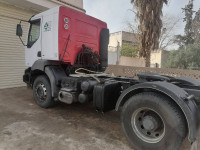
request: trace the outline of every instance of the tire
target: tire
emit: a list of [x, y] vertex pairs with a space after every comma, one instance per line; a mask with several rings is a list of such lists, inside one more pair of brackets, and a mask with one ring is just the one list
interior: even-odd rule
[[34, 99], [37, 104], [38, 105], [43, 108], [49, 108], [54, 106], [55, 102], [53, 99], [52, 95], [51, 94], [51, 87], [49, 79], [44, 75], [40, 75], [42, 76], [38, 76], [35, 80], [33, 86], [33, 93]]
[[169, 98], [163, 95], [151, 92], [144, 92], [146, 93], [141, 93], [134, 96], [129, 99], [124, 105], [122, 109], [121, 116], [121, 120], [122, 128], [129, 142], [131, 143], [135, 150], [178, 150], [187, 134], [187, 124], [182, 112], [176, 104]]

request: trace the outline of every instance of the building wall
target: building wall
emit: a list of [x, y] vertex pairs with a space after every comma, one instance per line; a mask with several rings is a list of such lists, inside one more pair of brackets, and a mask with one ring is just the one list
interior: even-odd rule
[[83, 9], [83, 0], [56, 0], [58, 1], [70, 4]]
[[[127, 32], [121, 31], [119, 32], [111, 33], [110, 36], [110, 40], [109, 47], [108, 49], [110, 53], [109, 54], [109, 58], [108, 63], [111, 64], [117, 64], [113, 62], [116, 62], [115, 58], [117, 55], [117, 46], [119, 41], [119, 46], [121, 47], [123, 43], [129, 43], [129, 42], [134, 45], [138, 45], [137, 37], [135, 34]], [[170, 53], [169, 51], [162, 50], [158, 50], [156, 51], [152, 51], [151, 54], [151, 67], [154, 68], [162, 68], [167, 60]], [[136, 58], [126, 57], [121, 56], [119, 61], [120, 65], [129, 66], [133, 66], [135, 65], [139, 67], [144, 67], [145, 65], [145, 60], [140, 58]]]
[[117, 52], [118, 51], [109, 51], [108, 54], [108, 64], [111, 65], [115, 65], [130, 66], [141, 67], [145, 67], [145, 60], [142, 58], [137, 58], [129, 57], [121, 56], [118, 58], [119, 53], [118, 55]]
[[49, 8], [53, 8], [58, 6], [58, 4], [49, 0], [26, 0], [24, 1], [30, 2], [34, 4], [36, 4], [40, 6], [42, 6], [49, 9]]
[[[158, 50], [160, 51], [155, 51], [151, 53], [151, 68], [162, 68], [167, 60], [169, 56], [170, 52], [168, 51], [164, 51]], [[134, 58], [130, 57], [120, 56], [119, 61], [119, 65], [127, 66], [144, 67], [145, 67], [145, 59], [141, 58]], [[114, 51], [109, 51], [108, 56], [108, 64], [111, 65], [115, 65], [117, 64], [117, 48], [115, 48], [116, 50]]]
[[[24, 86], [25, 85], [22, 80], [23, 78], [24, 70], [26, 69], [25, 62], [25, 48], [22, 44], [20, 40], [16, 35], [16, 25], [22, 20], [29, 20], [32, 16], [48, 9], [62, 5], [73, 8], [82, 12], [84, 12], [83, 7], [83, 0], [64, 0], [66, 3], [59, 1], [55, 0], [0, 0], [0, 89], [7, 88]], [[23, 34], [22, 41], [26, 42], [29, 25], [27, 22], [22, 22], [23, 30]]]
[[118, 31], [120, 32], [111, 33], [110, 36], [109, 43], [109, 47], [117, 47], [118, 45], [118, 41], [119, 43], [119, 45], [122, 46], [122, 31]]
[[151, 52], [151, 67], [154, 68], [158, 67], [159, 68], [163, 68], [163, 67], [169, 56], [170, 52], [165, 50], [157, 50], [159, 51], [155, 51]]
[[[151, 67], [153, 68], [157, 68], [155, 67], [161, 68], [161, 65], [162, 51], [160, 50], [156, 51], [152, 51], [151, 54], [151, 59], [150, 63], [151, 61]], [[158, 64], [157, 66], [155, 65]]]
[[[19, 38], [15, 35], [16, 33], [16, 26], [20, 21], [22, 19], [27, 20], [33, 15], [37, 13], [30, 10], [25, 10], [6, 4], [0, 3], [0, 89], [6, 88], [17, 87], [25, 85], [22, 80], [24, 71], [26, 67], [25, 64], [25, 53], [24, 55], [25, 48], [22, 44]], [[29, 25], [28, 23], [22, 22], [24, 37], [23, 35], [22, 39], [25, 43], [27, 37], [27, 33]]]
[[119, 46], [121, 47], [123, 43], [127, 43], [131, 44], [135, 46], [138, 45], [137, 35], [132, 33], [123, 31], [118, 31], [120, 32], [111, 33], [110, 35], [110, 39], [109, 46], [112, 47], [116, 47], [118, 46], [118, 42], [119, 42]]
[[136, 34], [128, 32], [122, 31], [122, 43], [127, 43], [131, 44], [135, 46], [138, 45], [138, 36]]
[[[109, 54], [109, 58], [108, 63], [111, 64], [117, 64], [113, 62], [116, 62], [115, 58], [117, 55], [117, 51], [118, 41], [121, 48], [123, 43], [128, 43], [133, 45], [136, 46], [138, 45], [138, 36], [132, 33], [123, 31], [118, 31], [120, 32], [111, 33], [110, 36], [109, 48], [108, 49], [110, 53]], [[159, 50], [155, 51], [152, 51], [151, 54], [151, 67], [154, 68], [159, 68], [163, 67], [169, 55], [169, 52], [164, 50]], [[145, 60], [140, 58], [135, 58], [125, 57], [121, 56], [119, 61], [120, 65], [129, 66], [133, 66], [144, 67], [145, 65]]]
[[52, 8], [62, 5], [69, 7], [82, 12], [86, 12], [85, 11], [83, 8], [83, 0], [14, 0], [0, 0], [0, 2], [15, 6], [20, 8], [25, 9], [32, 10], [37, 12], [41, 12], [46, 10]]

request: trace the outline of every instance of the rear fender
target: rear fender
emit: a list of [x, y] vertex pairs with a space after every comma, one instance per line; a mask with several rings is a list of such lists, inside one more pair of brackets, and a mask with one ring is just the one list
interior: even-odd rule
[[124, 106], [123, 105], [128, 99], [136, 94], [143, 92], [146, 90], [152, 90], [152, 91], [161, 93], [171, 98], [172, 102], [173, 101], [179, 106], [183, 113], [187, 121], [189, 134], [188, 138], [191, 143], [195, 141], [197, 139], [197, 135], [199, 124], [199, 110], [194, 100], [189, 97], [190, 95], [185, 91], [179, 87], [173, 84], [166, 82], [162, 82], [158, 81], [160, 82], [148, 82], [139, 84], [132, 86], [124, 91], [123, 92], [120, 96], [117, 102], [116, 107], [116, 111], [118, 111], [120, 107]]

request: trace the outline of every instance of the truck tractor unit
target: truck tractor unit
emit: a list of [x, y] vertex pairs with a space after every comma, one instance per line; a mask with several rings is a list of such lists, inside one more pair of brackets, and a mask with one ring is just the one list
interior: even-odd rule
[[132, 145], [135, 150], [178, 150], [186, 136], [191, 143], [197, 140], [199, 125], [200, 84], [197, 80], [184, 77], [175, 77], [150, 73], [138, 73], [136, 78], [125, 77], [109, 75], [104, 73], [108, 64], [108, 54], [109, 32], [106, 23], [80, 12], [63, 6], [59, 6], [36, 15], [32, 17], [27, 21], [30, 25], [26, 43], [21, 39], [23, 32], [21, 22], [17, 25], [16, 34], [25, 46], [25, 60], [27, 68], [23, 76], [23, 80], [27, 85], [33, 89], [33, 94], [35, 102], [42, 108], [48, 108], [53, 106], [56, 102], [60, 101], [67, 104], [78, 103], [92, 103], [95, 110], [105, 113], [112, 110], [121, 111], [121, 121], [122, 129], [127, 139]]

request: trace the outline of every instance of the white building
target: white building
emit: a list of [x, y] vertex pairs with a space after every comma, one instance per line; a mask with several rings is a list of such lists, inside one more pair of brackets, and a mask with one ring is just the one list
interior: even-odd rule
[[[85, 11], [83, 8], [83, 0], [0, 0], [0, 89], [6, 88], [23, 86], [24, 84], [22, 80], [23, 75], [25, 67], [24, 47], [16, 35], [16, 25], [22, 20], [29, 20], [31, 16], [32, 16], [46, 10], [60, 5], [64, 5], [82, 12], [85, 13]], [[28, 29], [29, 23], [22, 23], [24, 33], [23, 41], [25, 41]]]
[[137, 34], [132, 33], [124, 31], [120, 31], [118, 32], [110, 33], [109, 44], [109, 51], [116, 51], [115, 47], [116, 48], [118, 46], [120, 46], [121, 47], [123, 43], [134, 45], [132, 46], [137, 46], [138, 44], [138, 38], [139, 38]]
[[108, 54], [108, 64], [113, 65], [119, 64], [120, 62], [120, 50], [123, 44], [131, 44], [133, 46], [137, 46], [138, 44], [138, 35], [136, 35], [136, 34], [124, 31], [117, 31], [119, 32], [110, 33], [109, 41]]

